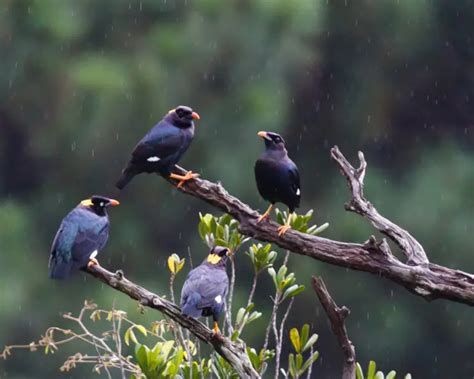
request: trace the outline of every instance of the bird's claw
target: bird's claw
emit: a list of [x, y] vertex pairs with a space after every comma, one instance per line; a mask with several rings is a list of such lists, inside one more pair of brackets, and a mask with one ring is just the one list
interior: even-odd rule
[[291, 226], [286, 224], [281, 226], [278, 229], [278, 235], [281, 236], [285, 234], [290, 228], [291, 230]]
[[95, 258], [91, 258], [88, 263], [87, 266], [87, 268], [91, 268], [93, 266], [100, 266], [100, 265], [97, 259]]
[[179, 180], [180, 180], [177, 186], [177, 188], [181, 188], [184, 184], [186, 182], [190, 180], [193, 180], [199, 177], [199, 175], [198, 173], [194, 173], [191, 171], [189, 171], [183, 176], [174, 177]]
[[224, 338], [224, 336], [222, 335], [220, 330], [217, 324], [216, 322], [213, 327], [211, 337], [212, 339], [216, 339], [222, 341]]

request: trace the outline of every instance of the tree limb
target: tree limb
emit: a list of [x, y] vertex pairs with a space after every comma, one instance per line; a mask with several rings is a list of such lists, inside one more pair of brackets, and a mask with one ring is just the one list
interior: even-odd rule
[[342, 349], [344, 356], [342, 379], [355, 379], [356, 359], [355, 349], [348, 336], [345, 324], [345, 318], [350, 314], [350, 310], [344, 306], [339, 308], [330, 295], [321, 277], [312, 277], [312, 285], [329, 319], [333, 333], [335, 334]]
[[[378, 243], [373, 235], [363, 244], [342, 242], [305, 234], [292, 230], [280, 237], [277, 232], [278, 224], [270, 219], [257, 224], [259, 214], [237, 198], [229, 194], [220, 183], [215, 183], [202, 179], [198, 179], [188, 182], [179, 189], [183, 192], [200, 199], [224, 212], [228, 213], [240, 222], [240, 233], [258, 240], [273, 243], [294, 253], [307, 256], [311, 258], [338, 266], [371, 273], [384, 277], [403, 286], [411, 292], [428, 300], [442, 298], [474, 306], [474, 275], [427, 262], [426, 254], [420, 244], [407, 232], [379, 214], [376, 210], [363, 196], [363, 182], [366, 166], [363, 154], [358, 154], [362, 164], [357, 171], [349, 164], [338, 148], [334, 147], [331, 151], [331, 156], [339, 165], [343, 173], [349, 180], [353, 198], [348, 208], [367, 217], [375, 227], [395, 241], [402, 249], [408, 259], [408, 263], [403, 263], [393, 255], [388, 244], [384, 239]], [[177, 173], [185, 173], [182, 168], [176, 167]], [[175, 185], [175, 181], [167, 180]]]
[[331, 157], [339, 164], [342, 174], [346, 177], [350, 189], [352, 193], [352, 198], [350, 202], [345, 205], [346, 210], [351, 211], [368, 218], [374, 227], [394, 241], [406, 256], [408, 264], [416, 265], [429, 263], [426, 253], [420, 243], [405, 230], [379, 214], [370, 202], [365, 199], [363, 191], [364, 181], [367, 165], [363, 154], [360, 150], [358, 154], [360, 165], [358, 169], [354, 168], [341, 153], [337, 146], [331, 148]]
[[213, 346], [216, 351], [236, 370], [240, 377], [245, 378], [259, 379], [260, 375], [254, 370], [246, 352], [244, 343], [240, 341], [238, 342], [232, 342], [227, 338], [222, 336], [216, 337], [209, 328], [199, 321], [193, 318], [182, 315], [179, 307], [173, 303], [137, 285], [124, 277], [122, 271], [117, 271], [115, 274], [98, 265], [94, 265], [84, 270], [88, 273], [113, 288], [140, 302], [141, 305], [156, 309], [189, 331], [202, 341]]

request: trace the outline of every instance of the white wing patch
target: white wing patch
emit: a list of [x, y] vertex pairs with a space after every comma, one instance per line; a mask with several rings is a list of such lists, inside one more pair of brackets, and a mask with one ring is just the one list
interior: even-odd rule
[[215, 299], [214, 299], [216, 303], [221, 304], [222, 300], [222, 296], [221, 295], [217, 295], [219, 296], [215, 297]]
[[156, 162], [160, 161], [160, 158], [156, 156], [154, 156], [147, 158], [147, 161], [150, 162]]
[[92, 259], [96, 257], [98, 253], [98, 250], [94, 250], [96, 251], [93, 251], [90, 255], [89, 259]]
[[298, 188], [296, 192], [296, 195], [299, 196], [300, 196], [300, 188]]

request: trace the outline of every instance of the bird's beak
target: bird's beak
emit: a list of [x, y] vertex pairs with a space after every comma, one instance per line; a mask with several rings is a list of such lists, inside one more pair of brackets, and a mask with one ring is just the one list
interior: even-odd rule
[[259, 137], [269, 140], [271, 139], [268, 135], [268, 133], [264, 131], [259, 131], [257, 134]]
[[120, 202], [114, 199], [111, 199], [110, 201], [110, 205], [112, 206], [116, 206], [120, 205]]
[[200, 120], [200, 115], [196, 112], [192, 112], [192, 119]]

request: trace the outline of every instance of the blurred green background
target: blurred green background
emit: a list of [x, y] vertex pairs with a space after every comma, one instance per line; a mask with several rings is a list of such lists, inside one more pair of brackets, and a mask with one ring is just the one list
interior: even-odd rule
[[[138, 176], [122, 194], [112, 187], [136, 142], [165, 112], [179, 104], [188, 104], [201, 114], [195, 140], [181, 164], [211, 180], [221, 181], [228, 190], [261, 211], [267, 206], [257, 195], [252, 166], [263, 147], [255, 132], [268, 129], [282, 133], [302, 175], [302, 212], [314, 207], [318, 224], [328, 221], [331, 225], [324, 235], [336, 239], [362, 242], [375, 233], [365, 220], [342, 209], [349, 195], [344, 180], [329, 157], [329, 148], [335, 144], [354, 161], [358, 149], [363, 150], [369, 163], [365, 193], [382, 213], [410, 230], [425, 247], [433, 262], [474, 273], [474, 258], [471, 239], [474, 232], [474, 131], [472, 125], [474, 113], [474, 7], [472, 1], [308, 1], [269, 0], [241, 1], [198, 0], [194, 1], [26, 1], [0, 0], [0, 345], [32, 341], [49, 325], [64, 325], [59, 313], [79, 310], [84, 299], [93, 299], [103, 307], [120, 306], [138, 323], [158, 317], [153, 311], [141, 316], [134, 302], [83, 274], [65, 283], [47, 280], [48, 249], [62, 217], [79, 202], [93, 193], [117, 197], [123, 205], [111, 211], [111, 238], [100, 260], [109, 269], [123, 268], [127, 276], [152, 290], [166, 294], [168, 275], [165, 257], [174, 252], [199, 262], [207, 252], [197, 233], [198, 211], [215, 211], [194, 198], [182, 195], [157, 176]], [[473, 309], [443, 300], [428, 303], [387, 280], [291, 255], [289, 266], [308, 288], [311, 274], [322, 274], [336, 301], [352, 309], [347, 328], [363, 365], [373, 358], [384, 371], [411, 372], [415, 378], [472, 378], [474, 342]], [[317, 346], [321, 356], [313, 372], [316, 378], [338, 378], [342, 356], [314, 294], [309, 289], [297, 298], [288, 327], [309, 323], [320, 336]], [[61, 375], [57, 369], [70, 351], [65, 349], [52, 356], [22, 352], [0, 363], [0, 378], [92, 378], [89, 367]], [[257, 307], [266, 314], [243, 335], [249, 344], [259, 349], [270, 306], [271, 280], [265, 276], [258, 290]], [[245, 301], [251, 281], [251, 265], [243, 253], [238, 260], [237, 304]], [[178, 292], [184, 275], [178, 278]]]

